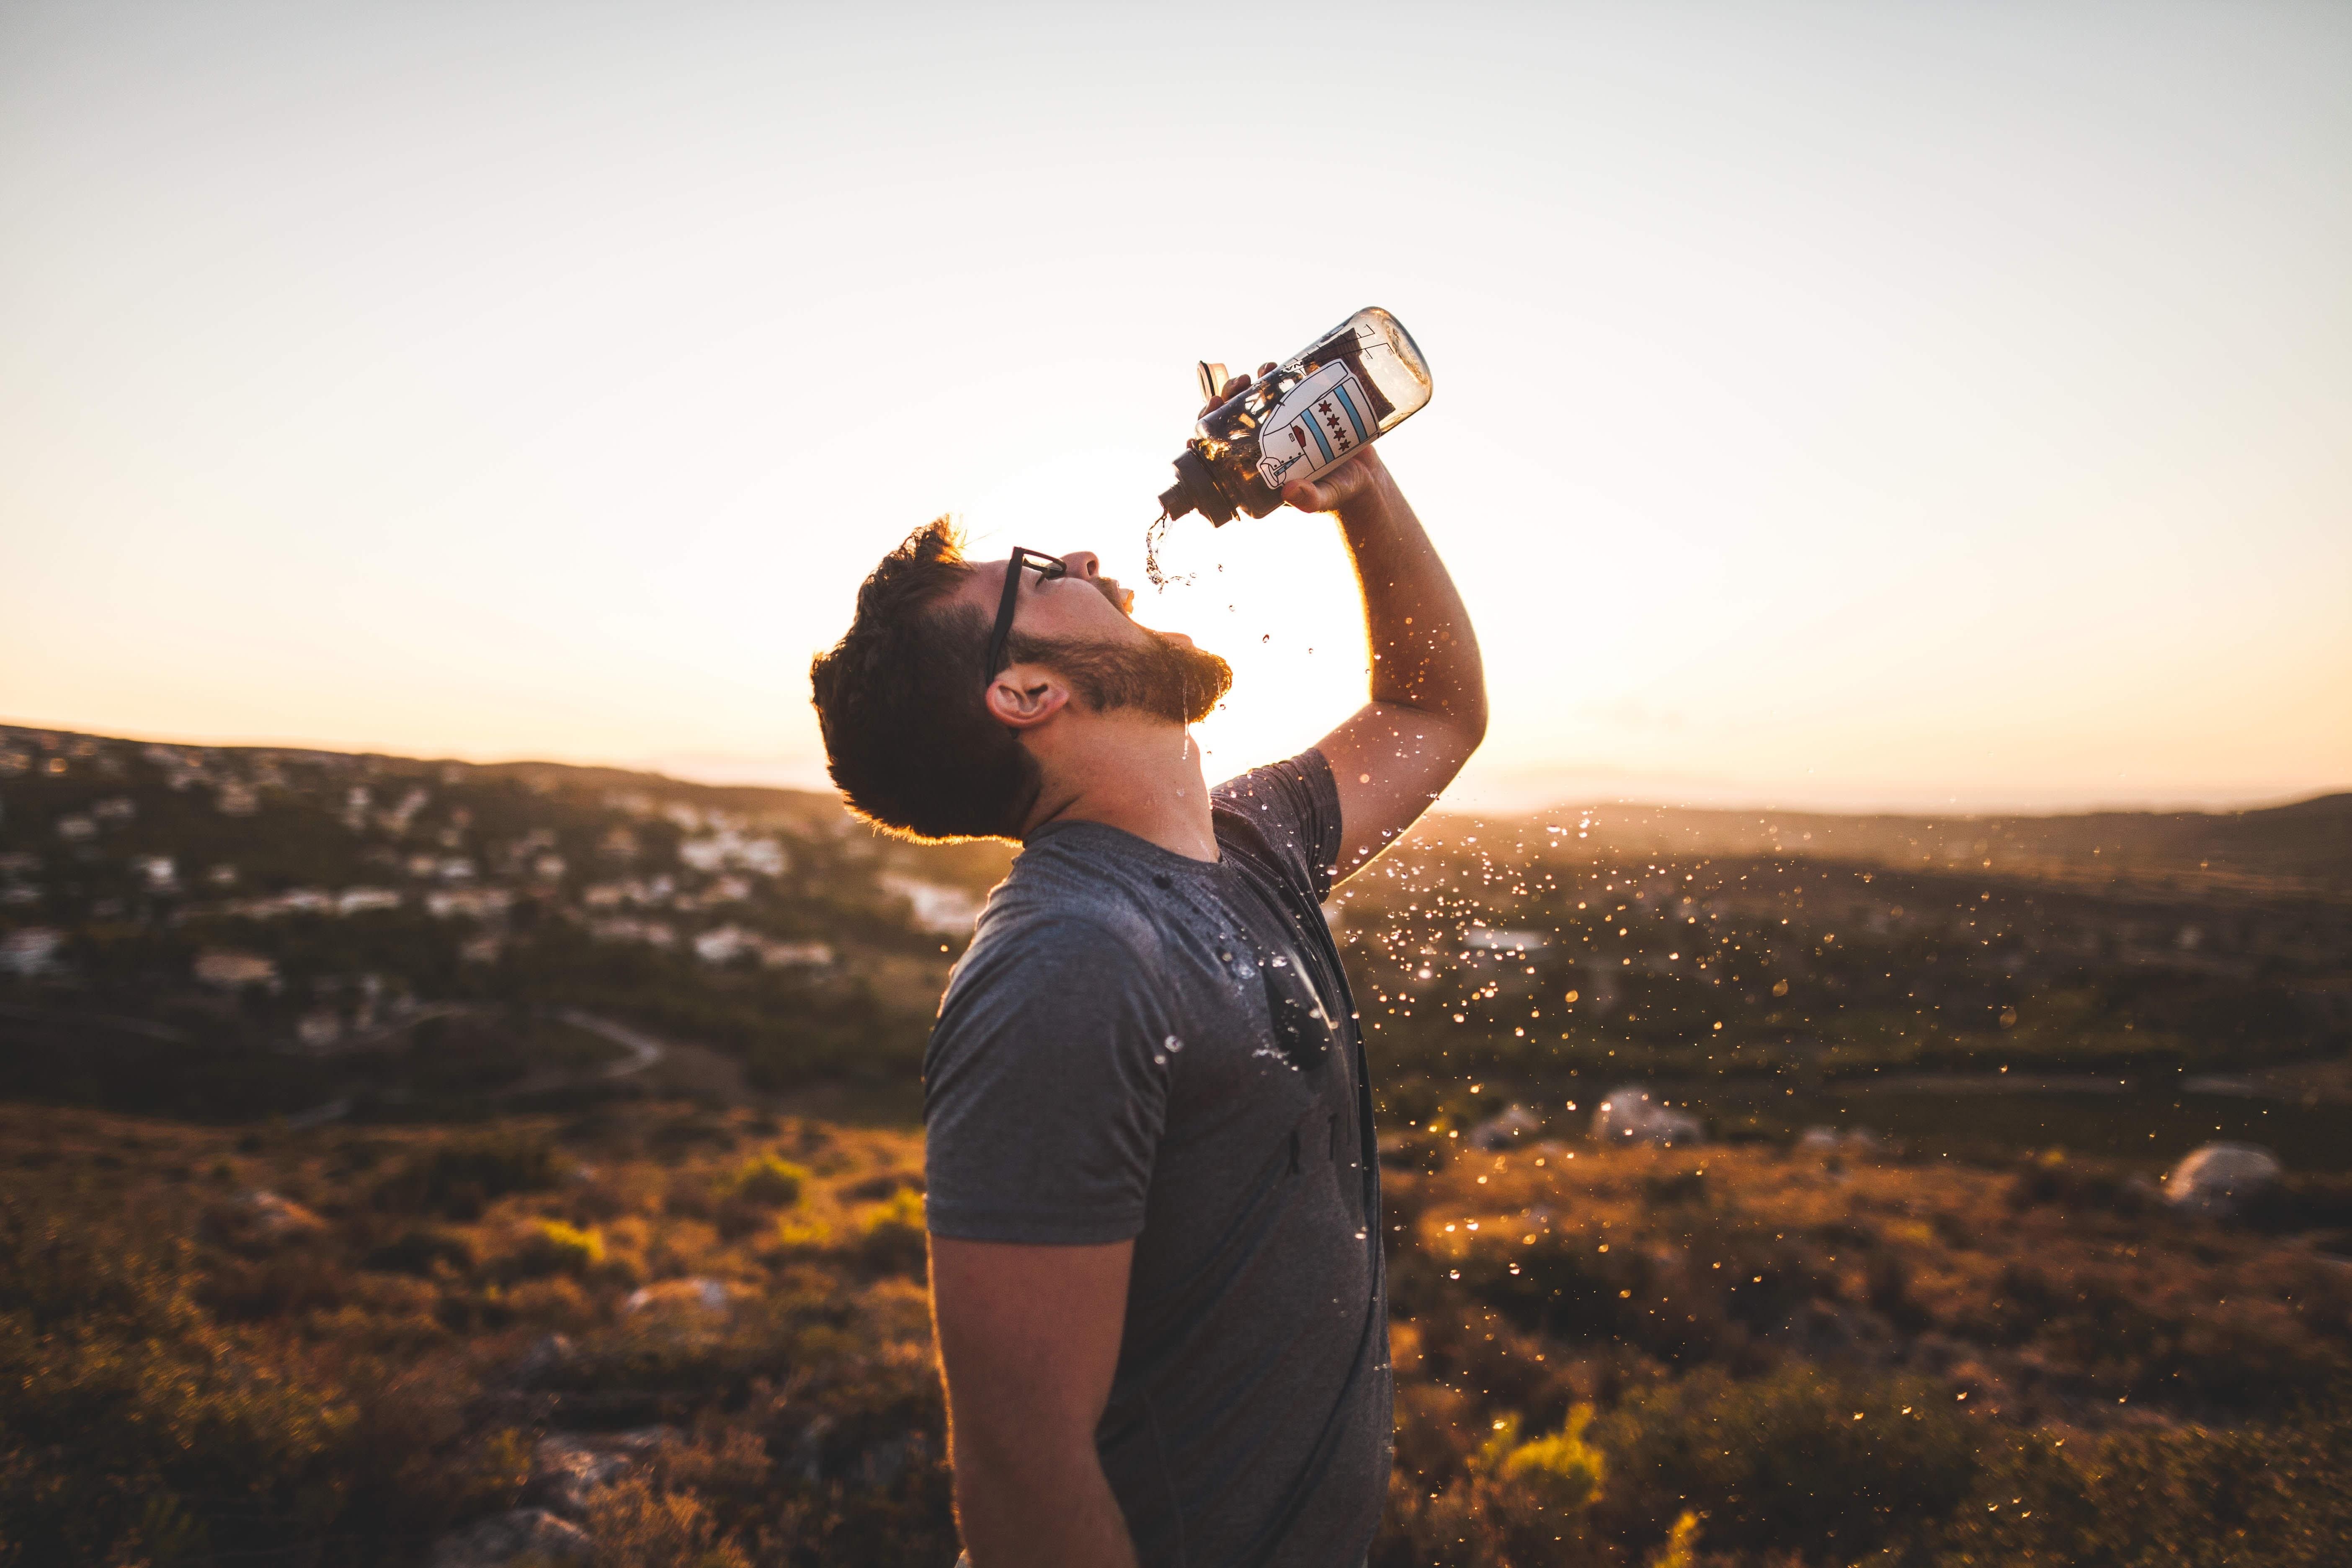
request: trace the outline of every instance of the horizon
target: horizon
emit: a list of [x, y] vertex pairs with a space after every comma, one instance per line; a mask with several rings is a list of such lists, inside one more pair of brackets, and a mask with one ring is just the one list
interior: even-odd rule
[[[1042, 15], [800, 16], [698, 9], [583, 17], [536, 2], [455, 16], [228, 3], [195, 12], [18, 5], [0, 17], [0, 186], [21, 236], [0, 258], [0, 710], [40, 726], [225, 742], [573, 762], [823, 787], [804, 672], [882, 552], [934, 514], [961, 515], [980, 553], [1088, 547], [1139, 585], [1143, 528], [1193, 415], [1193, 361], [1277, 359], [1364, 303], [1392, 308], [1430, 356], [1435, 398], [1381, 447], [1460, 582], [1486, 651], [1494, 726], [1445, 806], [1501, 811], [1590, 795], [1840, 812], [2243, 808], [2352, 782], [2352, 186], [2351, 10], [2290, 6], [1929, 12], [1362, 11], [1349, 37], [1415, 68], [1381, 95], [1301, 89], [1291, 66], [1333, 47], [1311, 18], [1120, 13], [1076, 30]], [[1138, 618], [1190, 632], [1235, 664], [1235, 693], [1198, 735], [1217, 773], [1300, 751], [1363, 699], [1364, 649], [1343, 551], [1327, 520], [1172, 527], [1166, 593], [1139, 586]], [[1218, 204], [1199, 200], [1204, 146], [1265, 172]], [[1252, 108], [1245, 132], [1204, 108], [1203, 83]]]
[[[2340, 785], [2271, 798], [2198, 804], [2151, 805], [2108, 802], [2069, 806], [1938, 809], [1934, 802], [1906, 805], [1842, 805], [1735, 798], [1664, 798], [1650, 795], [1529, 796], [1531, 805], [1474, 795], [1462, 799], [1451, 789], [1433, 802], [1424, 818], [1533, 818], [1609, 808], [1737, 814], [1750, 812], [1848, 818], [2055, 819], [2105, 815], [2229, 816], [2284, 808], [2352, 794], [2352, 785]], [[839, 793], [819, 771], [813, 782], [803, 782], [783, 768], [765, 769], [757, 763], [700, 770], [667, 765], [663, 759], [624, 760], [565, 758], [541, 755], [479, 756], [417, 752], [285, 739], [226, 740], [100, 731], [64, 725], [35, 723], [0, 714], [0, 731], [47, 732], [64, 737], [142, 745], [377, 758], [400, 762], [489, 768], [541, 766], [621, 772], [697, 787], [775, 789], [841, 799]]]

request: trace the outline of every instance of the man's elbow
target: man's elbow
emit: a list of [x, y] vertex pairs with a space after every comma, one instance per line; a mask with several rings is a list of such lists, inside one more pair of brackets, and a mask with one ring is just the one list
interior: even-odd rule
[[1462, 723], [1465, 753], [1475, 752], [1483, 742], [1487, 731], [1489, 711], [1482, 690], [1468, 713], [1465, 715]]
[[1483, 680], [1446, 714], [1450, 726], [1454, 730], [1462, 756], [1465, 759], [1482, 744], [1487, 731], [1488, 708]]

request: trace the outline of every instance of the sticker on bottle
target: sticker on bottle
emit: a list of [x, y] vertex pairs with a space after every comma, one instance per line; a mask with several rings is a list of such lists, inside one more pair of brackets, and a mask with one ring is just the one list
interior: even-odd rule
[[1325, 364], [1288, 392], [1262, 425], [1258, 473], [1265, 484], [1277, 490], [1291, 481], [1318, 478], [1376, 436], [1371, 399], [1346, 360]]

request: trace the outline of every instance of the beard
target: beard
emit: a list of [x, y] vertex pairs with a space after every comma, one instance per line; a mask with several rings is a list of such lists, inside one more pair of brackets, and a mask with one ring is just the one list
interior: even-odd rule
[[1174, 724], [1184, 725], [1205, 721], [1230, 689], [1234, 672], [1223, 658], [1144, 627], [1146, 641], [1141, 646], [1118, 642], [1014, 637], [1008, 648], [1016, 661], [1044, 664], [1061, 673], [1082, 698], [1098, 711], [1132, 709]]

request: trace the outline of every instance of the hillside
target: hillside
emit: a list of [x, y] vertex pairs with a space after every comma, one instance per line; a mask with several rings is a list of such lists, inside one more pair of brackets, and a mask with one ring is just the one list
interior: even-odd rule
[[1988, 869], [2001, 875], [2102, 886], [2148, 884], [2219, 893], [2232, 889], [2352, 898], [2352, 793], [2338, 793], [2277, 806], [2219, 813], [2102, 812], [2051, 816], [1921, 816], [1685, 808], [1620, 803], [1563, 807], [1537, 815], [1532, 821], [1589, 833], [1591, 847], [1620, 857], [1779, 856], [1839, 859], [1894, 867]]
[[[823, 795], [695, 784], [646, 774], [531, 763], [494, 766], [284, 749], [164, 746], [45, 731], [0, 730], [0, 1091], [220, 1117], [299, 1112], [338, 1101], [423, 1113], [562, 1087], [540, 1069], [584, 1049], [554, 1015], [585, 1011], [610, 1037], [629, 1027], [725, 1056], [754, 1089], [829, 1076], [908, 1083], [950, 958], [1010, 857], [994, 845], [928, 851], [873, 834]], [[480, 1037], [499, 1018], [511, 1023], [503, 1049]]]
[[[532, 762], [491, 765], [280, 749], [168, 746], [23, 729], [0, 731], [0, 1092], [172, 1114], [434, 1118], [681, 1089], [733, 1101], [842, 1082], [913, 1104], [928, 1021], [982, 899], [1011, 859], [1003, 845], [908, 846], [856, 823], [830, 795]], [[1613, 806], [1507, 823], [1434, 817], [1339, 891], [1331, 908], [1393, 1105], [1467, 1110], [1510, 1086], [1538, 1101], [1609, 1074], [1671, 1084], [1724, 1125], [1792, 1131], [1795, 1119], [1837, 1120], [1862, 1086], [1901, 1074], [2116, 1074], [2103, 1131], [2057, 1106], [2006, 1117], [2008, 1142], [2092, 1141], [2162, 1160], [2238, 1119], [2194, 1100], [2222, 1080], [2265, 1121], [2254, 1131], [2306, 1160], [2338, 1141], [2298, 1121], [2335, 1100], [2352, 1026], [2352, 905], [2339, 890], [2352, 796], [2248, 813], [1937, 820]], [[1948, 1105], [1880, 1098], [1871, 1115], [1926, 1132]]]

